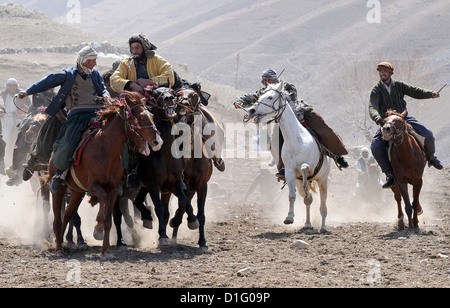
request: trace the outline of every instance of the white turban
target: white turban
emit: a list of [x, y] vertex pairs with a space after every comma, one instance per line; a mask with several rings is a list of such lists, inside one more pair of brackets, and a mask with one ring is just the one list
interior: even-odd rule
[[90, 74], [94, 70], [89, 68], [83, 65], [87, 62], [85, 61], [97, 59], [97, 53], [90, 44], [81, 49], [78, 55], [77, 62], [78, 65], [83, 69], [85, 73]]
[[14, 78], [10, 78], [6, 81], [5, 85], [7, 86], [8, 85], [16, 85], [18, 87], [19, 85], [18, 81]]

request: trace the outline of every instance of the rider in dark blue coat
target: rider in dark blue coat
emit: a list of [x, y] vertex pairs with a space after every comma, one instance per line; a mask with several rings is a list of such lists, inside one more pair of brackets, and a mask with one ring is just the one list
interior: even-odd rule
[[98, 97], [106, 98], [110, 96], [104, 84], [102, 77], [96, 68], [97, 52], [90, 46], [86, 46], [79, 53], [76, 66], [55, 74], [51, 74], [27, 88], [26, 90], [19, 93], [19, 97], [23, 98], [31, 94], [42, 92], [50, 88], [61, 86], [59, 91], [46, 110], [49, 115], [54, 116], [62, 109], [66, 107], [68, 111], [68, 119], [62, 128], [53, 146], [53, 162], [57, 171], [52, 180], [50, 190], [54, 193], [58, 191], [64, 180], [62, 176], [64, 172], [69, 169], [72, 163], [72, 156], [80, 140], [82, 133], [93, 117], [96, 117], [96, 112], [104, 106], [104, 101]]

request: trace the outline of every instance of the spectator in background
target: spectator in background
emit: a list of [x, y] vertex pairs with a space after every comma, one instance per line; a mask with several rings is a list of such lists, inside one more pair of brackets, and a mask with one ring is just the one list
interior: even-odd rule
[[8, 153], [12, 152], [13, 147], [18, 133], [18, 126], [31, 103], [29, 98], [22, 100], [15, 100], [13, 96], [17, 95], [21, 90], [18, 82], [15, 78], [11, 78], [6, 81], [4, 90], [0, 92], [0, 109], [2, 109], [3, 116], [1, 120], [2, 132], [3, 139], [6, 143], [6, 147], [9, 149], [4, 150]]
[[52, 88], [44, 92], [37, 93], [32, 96], [32, 105], [28, 108], [28, 112], [22, 120], [19, 126], [19, 130], [15, 144], [12, 157], [12, 165], [5, 171], [10, 179], [5, 183], [9, 186], [18, 185], [22, 183], [22, 179], [23, 165], [26, 161], [27, 155], [30, 152], [32, 144], [26, 140], [26, 133], [32, 123], [34, 116], [40, 113], [44, 113], [45, 110], [56, 95], [53, 88]]

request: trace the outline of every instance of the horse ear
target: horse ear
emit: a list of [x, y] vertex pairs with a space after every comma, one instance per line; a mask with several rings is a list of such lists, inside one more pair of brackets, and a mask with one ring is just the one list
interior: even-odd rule
[[404, 111], [399, 115], [403, 118], [405, 118], [407, 114], [407, 110], [406, 110]]
[[280, 92], [283, 90], [284, 86], [284, 82], [282, 81], [280, 81], [277, 86], [277, 90]]

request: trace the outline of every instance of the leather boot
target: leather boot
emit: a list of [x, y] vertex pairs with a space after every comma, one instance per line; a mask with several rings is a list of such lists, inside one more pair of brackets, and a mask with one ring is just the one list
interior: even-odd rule
[[441, 163], [437, 158], [437, 157], [433, 155], [428, 161], [429, 168], [430, 167], [432, 166], [439, 170], [442, 170], [443, 169], [443, 165]]
[[346, 161], [344, 157], [340, 156], [341, 157], [338, 157], [336, 161], [340, 167], [345, 169], [349, 167], [349, 165], [347, 161]]
[[285, 180], [285, 169], [284, 164], [280, 169], [275, 175], [278, 179], [283, 180]]
[[392, 171], [390, 170], [385, 173], [386, 175], [386, 181], [382, 186], [383, 189], [387, 189], [391, 188], [395, 186], [395, 178]]

